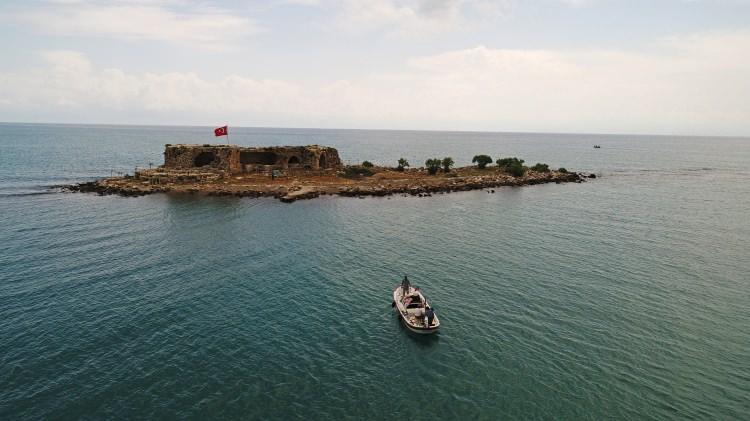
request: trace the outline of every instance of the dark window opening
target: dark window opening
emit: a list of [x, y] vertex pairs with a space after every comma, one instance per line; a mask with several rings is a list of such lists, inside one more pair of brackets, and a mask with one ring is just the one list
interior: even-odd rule
[[216, 160], [216, 156], [214, 152], [202, 152], [196, 156], [194, 160], [195, 167], [200, 167], [212, 164]]
[[240, 164], [253, 164], [272, 165], [276, 164], [277, 160], [277, 155], [272, 152], [240, 152]]
[[290, 166], [297, 166], [300, 164], [300, 160], [297, 156], [293, 156], [289, 159], [288, 164]]
[[327, 166], [327, 162], [325, 154], [323, 154], [320, 156], [319, 163], [319, 168], [326, 168]]

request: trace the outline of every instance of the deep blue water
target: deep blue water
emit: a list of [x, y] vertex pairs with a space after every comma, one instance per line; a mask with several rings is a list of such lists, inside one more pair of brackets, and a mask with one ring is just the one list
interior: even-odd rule
[[[211, 128], [0, 124], [0, 419], [207, 418], [306, 419], [748, 419], [750, 403], [750, 139], [720, 138], [283, 129], [232, 129], [231, 142], [242, 144], [323, 144], [338, 147], [344, 161], [390, 163], [403, 156], [416, 165], [431, 157], [451, 156], [462, 165], [477, 153], [512, 156], [601, 175], [590, 183], [498, 189], [495, 195], [480, 191], [420, 198], [324, 198], [287, 205], [268, 199], [155, 196], [127, 198], [61, 193], [48, 186], [87, 180], [161, 163], [164, 143], [211, 143]], [[414, 337], [399, 324], [390, 307], [390, 291], [404, 273], [424, 289], [442, 319], [442, 331], [434, 337]]]

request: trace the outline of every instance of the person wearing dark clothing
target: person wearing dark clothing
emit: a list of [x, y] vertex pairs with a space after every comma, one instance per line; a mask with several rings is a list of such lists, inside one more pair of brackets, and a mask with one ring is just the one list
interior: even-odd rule
[[434, 310], [430, 307], [428, 306], [425, 311], [425, 316], [427, 319], [427, 327], [431, 326], [433, 322], [434, 318]]
[[403, 280], [401, 284], [402, 290], [403, 291], [402, 295], [405, 296], [408, 294], [410, 287], [410, 283], [406, 275], [405, 275]]

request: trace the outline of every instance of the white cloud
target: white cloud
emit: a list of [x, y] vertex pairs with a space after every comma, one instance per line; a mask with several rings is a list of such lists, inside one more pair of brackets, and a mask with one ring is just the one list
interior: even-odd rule
[[[351, 30], [383, 30], [388, 33], [403, 35], [442, 32], [461, 29], [471, 29], [485, 21], [490, 22], [496, 17], [506, 15], [519, 6], [520, 0], [329, 0], [341, 11], [338, 19], [339, 27]], [[570, 7], [582, 7], [592, 5], [596, 0], [556, 0]], [[323, 4], [318, 0], [312, 0], [319, 4]]]
[[338, 19], [339, 26], [347, 29], [366, 30], [384, 30], [391, 33], [404, 34], [413, 34], [437, 32], [456, 29], [471, 24], [468, 15], [481, 16], [495, 15], [504, 11], [510, 7], [512, 0], [341, 0], [341, 13]]
[[156, 111], [181, 111], [186, 110], [209, 111], [219, 110], [224, 111], [281, 110], [293, 103], [299, 95], [297, 86], [283, 81], [257, 80], [231, 75], [217, 81], [206, 80], [193, 73], [187, 72], [129, 74], [117, 69], [96, 69], [83, 54], [72, 51], [45, 51], [41, 55], [47, 64], [45, 68], [22, 75], [0, 74], [0, 96], [13, 102], [16, 106], [33, 108], [44, 107], [48, 104], [81, 111], [101, 108], [114, 109], [138, 109]]
[[[247, 36], [265, 30], [257, 22], [241, 14], [244, 10], [236, 12], [206, 5], [206, 3], [187, 0], [47, 0], [20, 7], [0, 8], [0, 22], [15, 23], [29, 26], [40, 32], [56, 35], [106, 37], [122, 40], [151, 40], [211, 49], [230, 49]], [[353, 31], [379, 31], [401, 35], [432, 33], [472, 28], [497, 16], [507, 14], [517, 5], [518, 0], [262, 0], [253, 6], [259, 10], [281, 5], [310, 6], [323, 8], [333, 19], [337, 28]], [[590, 3], [595, 0], [557, 0], [574, 7]]]
[[34, 27], [38, 30], [56, 35], [71, 36], [90, 36], [107, 37], [124, 40], [152, 40], [211, 49], [223, 49], [230, 48], [243, 38], [261, 30], [253, 21], [218, 8], [202, 6], [193, 6], [172, 1], [140, 0], [139, 1], [121, 2], [64, 1], [37, 7], [28, 7], [20, 9], [7, 9], [0, 14], [0, 19]]
[[593, 0], [559, 0], [560, 2], [569, 6], [575, 7], [579, 7], [586, 6], [591, 4], [595, 1]]
[[627, 131], [716, 131], [737, 133], [750, 131], [750, 105], [744, 100], [750, 96], [750, 80], [745, 76], [750, 70], [750, 58], [742, 51], [750, 51], [750, 32], [705, 34], [672, 39], [666, 45], [650, 54], [616, 51], [495, 50], [481, 47], [412, 60], [411, 66], [423, 73], [415, 79], [430, 80], [433, 87], [441, 86], [441, 93], [425, 103], [440, 108], [431, 111], [447, 115], [459, 115], [465, 121], [474, 121], [477, 125], [493, 120], [514, 127], [546, 126], [556, 130], [571, 130], [571, 126], [578, 126], [580, 130]]
[[316, 6], [321, 4], [321, 0], [277, 0], [277, 4], [292, 4], [308, 6]]
[[[31, 115], [61, 111], [80, 115], [79, 121], [105, 110], [122, 110], [152, 113], [155, 119], [168, 114], [173, 118], [162, 123], [195, 124], [228, 119], [236, 124], [484, 130], [518, 130], [740, 134], [750, 134], [750, 78], [750, 55], [750, 32], [723, 32], [674, 37], [654, 45], [651, 53], [608, 50], [519, 50], [478, 47], [411, 59], [404, 66], [389, 73], [325, 82], [270, 80], [231, 75], [213, 81], [192, 73], [155, 73], [129, 74], [117, 69], [99, 69], [78, 52], [45, 52], [46, 67], [26, 74], [0, 74], [0, 111], [24, 111]], [[199, 114], [203, 121], [191, 120]]]

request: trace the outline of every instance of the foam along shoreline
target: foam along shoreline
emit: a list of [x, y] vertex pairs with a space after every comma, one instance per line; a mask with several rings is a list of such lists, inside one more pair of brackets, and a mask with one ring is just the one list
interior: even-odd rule
[[401, 171], [391, 168], [374, 167], [370, 177], [348, 178], [339, 172], [291, 172], [287, 175], [276, 177], [266, 174], [231, 174], [214, 171], [176, 173], [172, 170], [166, 178], [162, 169], [138, 171], [135, 176], [115, 177], [67, 186], [65, 191], [115, 195], [130, 197], [161, 193], [213, 196], [260, 197], [273, 197], [287, 203], [327, 195], [335, 195], [349, 197], [386, 196], [397, 194], [421, 197], [436, 194], [485, 189], [492, 189], [505, 186], [520, 186], [550, 183], [582, 183], [588, 178], [596, 178], [593, 174], [554, 171], [540, 172], [529, 170], [522, 176], [515, 177], [496, 167], [489, 167], [481, 170], [474, 167], [456, 168], [447, 173], [441, 172], [431, 176], [425, 169], [408, 169]]

